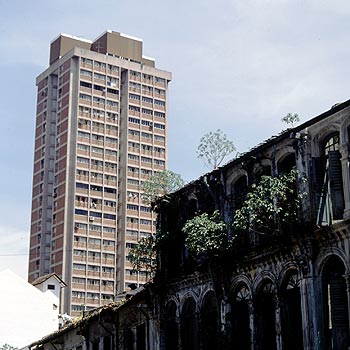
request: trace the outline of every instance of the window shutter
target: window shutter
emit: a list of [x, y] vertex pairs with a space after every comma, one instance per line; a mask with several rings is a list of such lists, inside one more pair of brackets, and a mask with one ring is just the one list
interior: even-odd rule
[[311, 160], [311, 166], [312, 188], [312, 194], [314, 210], [315, 216], [316, 216], [319, 208], [321, 199], [322, 191], [324, 176], [324, 170], [321, 161], [322, 160], [318, 157], [313, 157]]
[[346, 349], [348, 346], [348, 322], [347, 301], [346, 288], [345, 281], [341, 278], [343, 277], [339, 277], [330, 281], [330, 287], [331, 309], [332, 331], [332, 340], [334, 349]]
[[328, 155], [329, 159], [329, 168], [330, 188], [332, 205], [333, 219], [337, 220], [343, 218], [344, 206], [343, 181], [342, 176], [341, 156], [339, 151], [329, 151]]

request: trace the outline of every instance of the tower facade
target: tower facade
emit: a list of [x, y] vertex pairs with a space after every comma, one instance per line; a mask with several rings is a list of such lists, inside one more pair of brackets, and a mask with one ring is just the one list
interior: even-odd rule
[[93, 41], [85, 40], [64, 34], [52, 41], [50, 49], [50, 65], [37, 79], [37, 102], [29, 264], [29, 282], [47, 273], [56, 272], [68, 286], [63, 290], [62, 311], [77, 316], [81, 311], [108, 303], [114, 299], [115, 294], [123, 291], [133, 284], [139, 285], [146, 282], [146, 273], [142, 271], [135, 273], [128, 259], [128, 251], [141, 238], [153, 234], [155, 230], [155, 217], [150, 208], [142, 199], [140, 186], [152, 173], [167, 169], [167, 122], [168, 84], [171, 79], [171, 73], [155, 68], [155, 61], [142, 55], [142, 40], [116, 32], [107, 31]]

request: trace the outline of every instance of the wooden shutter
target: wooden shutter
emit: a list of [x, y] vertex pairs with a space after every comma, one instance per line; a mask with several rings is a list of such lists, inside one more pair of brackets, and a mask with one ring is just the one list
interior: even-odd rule
[[329, 168], [330, 188], [332, 205], [333, 219], [343, 219], [344, 205], [343, 182], [342, 175], [341, 156], [339, 151], [329, 151], [328, 155], [329, 159]]
[[312, 189], [312, 198], [313, 200], [314, 214], [316, 218], [320, 207], [324, 178], [324, 168], [321, 159], [318, 157], [312, 157], [311, 162], [311, 167]]
[[349, 345], [348, 340], [348, 322], [347, 299], [346, 288], [345, 281], [341, 278], [343, 277], [339, 277], [330, 281], [330, 288], [331, 308], [332, 330], [332, 341], [334, 349], [347, 349], [348, 345]]

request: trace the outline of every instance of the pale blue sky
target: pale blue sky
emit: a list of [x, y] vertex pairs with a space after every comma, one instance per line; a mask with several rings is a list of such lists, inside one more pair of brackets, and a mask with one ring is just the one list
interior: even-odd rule
[[89, 39], [93, 39], [106, 30], [110, 29], [142, 38], [144, 42], [144, 54], [155, 58], [157, 67], [173, 72], [173, 80], [170, 85], [169, 114], [169, 169], [182, 174], [188, 182], [207, 170], [196, 157], [196, 147], [200, 138], [204, 133], [221, 128], [242, 152], [281, 130], [283, 126], [279, 119], [289, 112], [298, 112], [304, 121], [328, 109], [334, 104], [349, 99], [348, 84], [350, 77], [350, 47], [349, 43], [350, 23], [350, 5], [349, 1], [295, 0], [223, 0], [215, 1], [203, 0], [95, 1], [0, 0], [0, 64], [1, 82], [0, 87], [1, 119], [0, 158], [1, 163], [0, 182], [0, 270], [8, 266], [21, 276], [26, 276], [30, 210], [36, 90], [35, 77], [47, 67], [50, 41], [62, 32]]

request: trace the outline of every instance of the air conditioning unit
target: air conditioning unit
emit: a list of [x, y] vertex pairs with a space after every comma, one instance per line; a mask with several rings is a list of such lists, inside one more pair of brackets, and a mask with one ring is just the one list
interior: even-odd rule
[[90, 216], [89, 219], [89, 221], [94, 221], [94, 217], [92, 216]]

